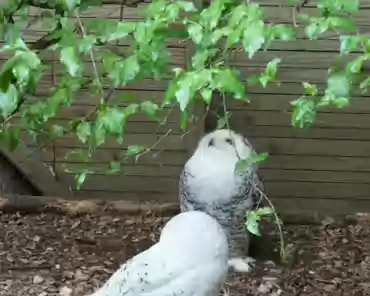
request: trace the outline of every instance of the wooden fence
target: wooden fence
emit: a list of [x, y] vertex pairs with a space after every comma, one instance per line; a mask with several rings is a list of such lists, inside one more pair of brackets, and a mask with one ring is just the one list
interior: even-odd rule
[[[275, 42], [267, 53], [258, 53], [254, 59], [249, 61], [243, 53], [235, 53], [230, 62], [240, 70], [244, 77], [261, 72], [268, 61], [275, 57], [283, 58], [278, 75], [283, 84], [278, 86], [248, 88], [252, 103], [247, 105], [229, 100], [228, 109], [232, 111], [231, 126], [248, 137], [259, 152], [266, 151], [270, 153], [270, 158], [262, 167], [262, 174], [268, 194], [278, 205], [281, 211], [328, 211], [343, 212], [370, 209], [370, 100], [358, 93], [348, 108], [326, 110], [320, 113], [313, 128], [306, 130], [294, 130], [291, 126], [291, 106], [289, 102], [302, 94], [301, 81], [316, 83], [323, 89], [326, 80], [327, 69], [337, 54], [339, 46], [338, 38], [334, 36], [316, 41], [308, 41], [301, 33], [297, 42]], [[172, 130], [151, 152], [141, 157], [138, 164], [128, 160], [121, 175], [105, 175], [104, 170], [109, 162], [117, 158], [123, 148], [113, 140], [109, 140], [97, 153], [89, 165], [73, 158], [66, 161], [64, 157], [70, 151], [77, 148], [86, 149], [75, 137], [70, 136], [59, 139], [54, 146], [47, 145], [40, 149], [23, 133], [24, 146], [10, 155], [35, 184], [47, 194], [75, 198], [80, 196], [115, 199], [173, 201], [177, 199], [179, 174], [201, 134], [215, 128], [215, 116], [207, 116], [205, 123], [183, 138], [179, 125], [179, 110], [173, 110], [169, 115], [168, 124], [158, 129], [158, 125], [141, 115], [135, 116], [127, 127], [126, 144], [142, 144], [151, 146]], [[117, 92], [133, 95], [137, 101], [149, 100], [161, 102], [168, 81], [147, 80], [132, 84]], [[97, 16], [119, 20], [139, 18], [138, 9], [110, 5], [103, 8], [91, 9], [81, 17], [87, 19]], [[93, 109], [97, 100], [80, 93], [73, 106], [62, 110], [53, 121], [62, 123], [77, 116], [83, 116]], [[45, 53], [44, 58], [52, 65], [50, 73], [44, 78], [36, 96], [27, 101], [32, 102], [42, 99], [48, 89], [59, 82], [61, 74], [61, 67], [53, 53]], [[278, 4], [273, 0], [259, 0], [265, 6], [267, 19], [277, 22], [288, 23], [292, 21], [292, 8]], [[169, 45], [173, 58], [173, 65], [185, 68], [191, 49], [186, 43], [170, 40]], [[87, 167], [102, 171], [89, 177], [80, 191], [75, 190], [73, 174], [66, 172], [65, 167], [72, 169]], [[370, 0], [362, 1], [363, 9], [354, 16], [362, 32], [370, 31], [369, 13]], [[41, 27], [32, 26], [25, 31], [27, 40], [34, 41], [45, 34]], [[217, 113], [220, 109], [220, 101], [216, 97], [211, 109]], [[128, 50], [128, 43], [122, 42], [116, 46], [124, 52]], [[302, 11], [311, 14], [317, 13], [311, 4]], [[198, 114], [202, 114], [202, 106], [199, 106]], [[121, 106], [126, 104], [117, 100]], [[345, 59], [354, 58], [355, 54]], [[29, 13], [36, 14], [37, 10]]]

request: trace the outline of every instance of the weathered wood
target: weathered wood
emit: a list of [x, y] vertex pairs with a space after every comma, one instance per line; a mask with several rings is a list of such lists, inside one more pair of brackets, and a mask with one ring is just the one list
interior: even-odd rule
[[[239, 130], [247, 126], [279, 126], [292, 127], [292, 116], [291, 112], [282, 110], [280, 111], [258, 111], [245, 109], [247, 110], [233, 110], [229, 122], [234, 128]], [[313, 127], [339, 128], [348, 129], [354, 128], [367, 130], [370, 126], [370, 118], [368, 114], [354, 114], [342, 113], [338, 114], [334, 113], [327, 113], [319, 112], [315, 121]], [[210, 121], [215, 121], [214, 117], [208, 117]], [[309, 130], [299, 130], [303, 133]], [[219, 113], [222, 114], [221, 107]]]
[[[263, 8], [265, 19], [271, 22], [292, 24], [293, 19], [292, 18], [292, 9], [287, 7], [275, 8], [277, 7], [267, 7], [269, 6]], [[368, 25], [369, 22], [368, 17], [369, 9], [361, 9], [361, 10], [351, 15], [351, 17], [357, 24], [364, 25]], [[305, 7], [299, 12], [311, 16], [320, 16], [320, 12], [318, 9], [311, 7]], [[297, 24], [304, 24], [304, 21], [297, 19]]]
[[[155, 103], [159, 105], [163, 102], [165, 96], [165, 92], [161, 90], [147, 91], [145, 88], [140, 90], [114, 90], [109, 99], [109, 104], [113, 105], [122, 106], [126, 106], [133, 103], [140, 104], [146, 101], [150, 101]], [[85, 89], [81, 89], [75, 96], [75, 101], [74, 105], [87, 106], [96, 106], [100, 101], [100, 96], [92, 93]], [[33, 103], [44, 100], [48, 93], [46, 89], [41, 89], [34, 95], [28, 95], [26, 103]], [[108, 94], [108, 90], [104, 91]]]
[[[370, 172], [327, 171], [311, 170], [294, 170], [280, 169], [261, 168], [260, 172], [261, 176], [265, 182], [281, 181], [292, 182], [317, 182], [319, 187], [321, 183], [343, 183], [356, 185], [357, 184], [370, 184]], [[178, 178], [183, 167], [179, 165], [178, 166], [134, 165], [125, 165], [120, 173], [114, 174], [114, 178], [139, 177], [172, 178]], [[106, 178], [108, 184], [111, 175], [107, 175], [107, 164], [68, 163], [64, 163], [66, 167], [68, 167], [72, 175], [80, 170], [87, 169], [91, 169], [97, 178]], [[50, 161], [48, 164], [51, 165]]]
[[280, 138], [275, 138], [272, 137], [268, 138], [250, 138], [251, 143], [256, 147], [257, 151], [266, 151], [273, 154], [298, 155], [317, 155], [359, 157], [366, 157], [370, 156], [370, 141], [337, 140], [315, 139], [302, 139]]
[[309, 156], [305, 155], [279, 155], [273, 154], [269, 156], [267, 161], [260, 164], [261, 168], [281, 170], [290, 169], [294, 170], [325, 171], [332, 171], [334, 175], [338, 171], [344, 172], [346, 171], [357, 172], [370, 172], [370, 157], [354, 157], [351, 155], [347, 157], [341, 156], [335, 156], [313, 155]]
[[[75, 105], [70, 107], [62, 107], [58, 113], [54, 118], [57, 119], [64, 119], [69, 120], [74, 119], [83, 118], [88, 115], [94, 110], [95, 110], [96, 106]], [[164, 116], [168, 115], [168, 119], [167, 122], [179, 122], [179, 112], [178, 108], [168, 109], [170, 108], [166, 108], [158, 112], [159, 119], [164, 117]], [[142, 113], [137, 113], [129, 117], [130, 122], [148, 122], [152, 121], [147, 115]]]
[[[171, 122], [161, 125], [155, 122], [150, 122], [130, 121], [129, 119], [125, 127], [125, 133], [131, 134], [135, 133], [136, 134], [166, 134], [171, 129], [171, 134], [176, 135], [182, 135], [183, 133], [178, 122]], [[48, 130], [52, 125], [57, 124], [66, 128], [67, 130], [69, 127], [69, 119], [52, 119], [47, 120], [49, 121], [44, 125], [44, 130]], [[17, 116], [10, 122], [16, 124], [20, 124], [20, 118]], [[22, 125], [21, 130], [27, 130], [27, 127]]]
[[[270, 197], [276, 206], [278, 212], [285, 213], [296, 213], [295, 218], [302, 211], [321, 213], [328, 215], [335, 213], [348, 213], [363, 212], [370, 207], [370, 201], [365, 199], [336, 199], [321, 197], [313, 200], [312, 197], [305, 198], [289, 197], [280, 197], [278, 198]], [[116, 200], [137, 201], [150, 201], [163, 203], [170, 202], [178, 202], [177, 195], [160, 193], [128, 193], [108, 191], [98, 191], [82, 190], [75, 192], [76, 196], [96, 198], [107, 200]]]
[[[318, 128], [312, 127], [308, 129], [299, 129], [287, 126], [276, 126], [272, 125], [262, 126], [249, 125], [247, 126], [239, 124], [232, 124], [231, 126], [236, 130], [242, 133], [247, 137], [258, 138], [267, 138], [271, 137], [280, 138], [312, 139], [344, 140], [357, 140], [362, 141], [366, 140], [369, 141], [370, 137], [369, 130], [365, 128], [361, 129], [355, 128]], [[212, 129], [215, 125], [214, 122], [213, 124], [208, 124]]]
[[[249, 110], [262, 111], [290, 111], [294, 109], [291, 102], [299, 98], [299, 95], [285, 94], [286, 95], [278, 94], [268, 94], [270, 93], [262, 94], [256, 93], [252, 93], [248, 95], [250, 102], [245, 102], [228, 98], [226, 102], [227, 109], [231, 111], [238, 110], [245, 110], [245, 112], [249, 112]], [[370, 101], [369, 94], [365, 94], [365, 96], [361, 96], [355, 97], [350, 98], [349, 105], [343, 108], [329, 107], [320, 109], [319, 113], [327, 112], [332, 113], [352, 113], [359, 114], [363, 113], [368, 114], [370, 113]], [[212, 109], [221, 108], [222, 104], [221, 98], [215, 97], [212, 102]]]
[[[152, 151], [159, 151], [163, 149], [168, 150], [184, 150], [185, 140], [187, 136], [183, 137], [179, 135], [172, 135], [170, 134], [166, 136], [162, 135], [148, 134], [125, 134], [125, 140], [123, 144], [117, 143], [117, 139], [112, 137], [107, 138], [105, 143], [101, 148], [112, 149], [117, 149], [125, 147], [131, 145], [142, 145], [146, 147], [151, 147], [155, 145]], [[79, 139], [75, 135], [63, 136], [65, 137], [58, 138], [54, 141], [55, 146], [61, 147], [72, 148], [76, 147], [83, 148], [87, 148], [87, 145], [82, 144]], [[24, 139], [26, 145], [30, 147], [39, 146], [30, 139]], [[51, 147], [52, 143], [48, 142], [47, 144], [46, 141], [44, 147]], [[21, 132], [22, 137], [27, 135], [23, 132]], [[157, 146], [155, 144], [158, 142]]]
[[[151, 164], [147, 164], [139, 162], [138, 164], [122, 164], [122, 171], [118, 174], [113, 174], [116, 176], [120, 176], [123, 178], [127, 176], [131, 176], [139, 177], [143, 176], [150, 177], [162, 177], [175, 178], [179, 176], [182, 170], [182, 165], [173, 165], [172, 163], [169, 165]], [[108, 163], [87, 163], [77, 162], [73, 163], [69, 162], [58, 162], [57, 164], [59, 167], [59, 172], [67, 173], [74, 175], [79, 172], [85, 169], [91, 170], [94, 175], [103, 176], [107, 178], [107, 182], [109, 182], [110, 175], [107, 173], [108, 167]], [[53, 162], [49, 161], [44, 163], [51, 166]]]
[[[370, 184], [360, 183], [353, 184], [349, 183], [342, 183], [336, 182], [332, 183], [299, 181], [284, 180], [280, 181], [270, 180], [265, 183], [265, 190], [267, 195], [272, 198], [288, 197], [295, 198], [306, 198], [319, 199], [323, 198], [344, 199], [363, 199], [368, 200], [370, 192]], [[141, 177], [131, 176], [118, 176], [112, 175], [108, 177], [103, 175], [89, 175], [83, 185], [83, 190], [100, 191], [112, 191], [141, 193], [171, 193], [176, 195], [178, 191], [178, 178], [155, 177], [139, 176]], [[71, 175], [70, 182], [70, 186], [75, 189], [75, 181]]]
[[[109, 162], [121, 159], [120, 157], [126, 152], [125, 147], [118, 147], [115, 149], [98, 148], [94, 153], [92, 159], [88, 162], [84, 162], [77, 154], [70, 154], [75, 149], [57, 146], [55, 150], [55, 156], [52, 148], [45, 147], [41, 148], [42, 152], [42, 160], [45, 162], [51, 162], [55, 161], [58, 163], [64, 163], [67, 165], [75, 163], [86, 164], [86, 166], [97, 164], [105, 164], [106, 168], [109, 164]], [[161, 166], [172, 166], [183, 165], [187, 158], [187, 150], [158, 150], [153, 149], [152, 151], [145, 154], [136, 159], [136, 157], [132, 157], [122, 160], [123, 165], [124, 164], [155, 165], [156, 167]], [[33, 149], [40, 149], [33, 146], [29, 147]], [[82, 152], [86, 152], [88, 150], [82, 148]], [[69, 154], [68, 158], [64, 158]]]
[[336, 183], [328, 183], [306, 182], [278, 181], [270, 181], [265, 184], [266, 192], [268, 196], [277, 198], [282, 197], [303, 198], [312, 198], [319, 199], [323, 198], [342, 199], [358, 199], [369, 200], [370, 188], [370, 184], [360, 184]]
[[[176, 195], [178, 191], [178, 178], [173, 177], [169, 178], [163, 177], [135, 176], [120, 176], [112, 175], [108, 176], [100, 175], [88, 175], [81, 189], [85, 190], [108, 191], [113, 191], [143, 193], [147, 192], [170, 193]], [[76, 189], [76, 183], [74, 177], [70, 175], [64, 174], [65, 178], [69, 181], [71, 188]]]
[[[268, 138], [257, 138], [249, 137], [252, 144], [256, 147], [257, 151], [266, 151], [273, 154], [316, 155], [359, 157], [366, 157], [370, 156], [370, 141], [340, 140], [316, 139], [303, 139], [281, 138], [272, 137]], [[112, 149], [117, 149], [131, 145], [141, 145], [152, 147], [159, 139], [161, 135], [139, 134], [130, 134], [125, 136], [125, 143], [122, 145], [117, 143], [115, 139], [111, 138], [107, 139], [106, 144], [101, 148]], [[167, 135], [152, 151], [171, 150], [184, 150], [186, 146], [185, 138], [178, 135]], [[87, 145], [82, 144], [75, 136], [68, 136], [61, 138], [55, 140], [55, 145], [59, 147], [72, 148], [87, 148]], [[33, 141], [27, 139], [25, 142], [29, 147], [38, 147]], [[46, 143], [43, 147], [52, 147], [51, 143]]]
[[265, 182], [276, 181], [306, 182], [317, 182], [317, 186], [320, 186], [321, 183], [347, 183], [356, 186], [356, 184], [370, 184], [370, 172], [349, 172], [345, 171], [343, 172], [333, 171], [295, 170], [273, 169], [264, 169], [264, 167], [261, 171], [261, 176]]
[[[32, 158], [26, 157], [30, 153], [30, 149], [25, 146], [21, 141], [18, 146], [15, 150], [11, 152], [5, 149], [0, 147], [0, 153], [8, 158], [12, 164], [18, 168], [19, 170], [31, 183], [39, 191], [46, 195], [72, 196], [70, 195], [74, 194], [67, 188], [66, 188], [61, 180], [56, 180], [53, 175], [47, 167], [39, 160], [40, 154], [37, 152], [35, 152]], [[24, 159], [25, 161], [19, 162], [20, 159]]]
[[[323, 156], [317, 155], [308, 156], [306, 155], [281, 155], [271, 154], [266, 162], [260, 163], [261, 169], [283, 170], [322, 171], [340, 172], [370, 172], [370, 158], [364, 157]], [[99, 149], [90, 162], [86, 163], [77, 158], [72, 157], [64, 161], [64, 156], [72, 150], [57, 147], [56, 160], [58, 164], [64, 164], [68, 167], [73, 168], [91, 167], [100, 170], [107, 167], [109, 162], [116, 159], [114, 153], [118, 154], [122, 151], [118, 150]], [[187, 151], [162, 151], [155, 157], [145, 155], [140, 158], [137, 164], [147, 167], [153, 167], [159, 170], [166, 170], [171, 167], [183, 166], [187, 159]], [[53, 156], [51, 150], [43, 151], [42, 159], [51, 166], [53, 160]], [[134, 165], [134, 159], [123, 160], [124, 168], [128, 165]]]
[[282, 51], [270, 50], [265, 52], [258, 52], [252, 59], [248, 59], [248, 57], [243, 51], [239, 51], [232, 54], [230, 58], [230, 65], [237, 67], [246, 67], [244, 66], [252, 67], [265, 66], [267, 63], [275, 58], [280, 58], [281, 62], [278, 68], [287, 68], [310, 69], [328, 69], [335, 62], [339, 62], [343, 65], [358, 58], [361, 54], [350, 54], [339, 58], [339, 52], [320, 52], [294, 51]]

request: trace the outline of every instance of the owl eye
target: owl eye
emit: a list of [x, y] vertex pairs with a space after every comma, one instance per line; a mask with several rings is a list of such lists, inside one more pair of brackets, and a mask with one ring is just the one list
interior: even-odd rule
[[233, 145], [232, 140], [229, 138], [227, 138], [226, 141], [228, 144]]
[[211, 146], [214, 146], [214, 139], [211, 139], [208, 144], [209, 148]]

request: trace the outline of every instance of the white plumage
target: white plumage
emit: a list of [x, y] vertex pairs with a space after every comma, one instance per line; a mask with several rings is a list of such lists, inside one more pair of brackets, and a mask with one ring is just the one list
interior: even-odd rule
[[195, 211], [180, 214], [169, 220], [163, 229], [158, 243], [145, 251], [137, 255], [121, 266], [102, 287], [90, 296], [209, 296], [219, 296], [227, 277], [228, 265], [228, 248], [226, 235], [220, 225], [208, 215], [202, 212]]
[[252, 166], [249, 170], [235, 175], [235, 166], [239, 158], [247, 159], [254, 151], [247, 139], [231, 130], [222, 129], [214, 131], [204, 136], [199, 142], [197, 148], [192, 156], [185, 165], [181, 175], [179, 184], [181, 212], [196, 210], [205, 212], [212, 216], [220, 223], [228, 237], [229, 251], [229, 264], [237, 271], [248, 272], [255, 259], [248, 257], [249, 236], [244, 225], [246, 211], [254, 207], [258, 202], [260, 198], [259, 192], [255, 190], [256, 186], [263, 190], [262, 183], [258, 175], [258, 169], [256, 165]]

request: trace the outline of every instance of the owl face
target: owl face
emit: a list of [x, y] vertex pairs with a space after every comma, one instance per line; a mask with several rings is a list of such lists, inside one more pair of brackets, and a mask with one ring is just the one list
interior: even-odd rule
[[252, 148], [249, 142], [241, 135], [231, 130], [225, 129], [221, 129], [212, 132], [204, 136], [201, 140], [198, 145], [198, 149], [207, 150], [216, 152], [216, 151], [229, 156], [234, 156], [244, 158], [248, 157], [251, 154]]

